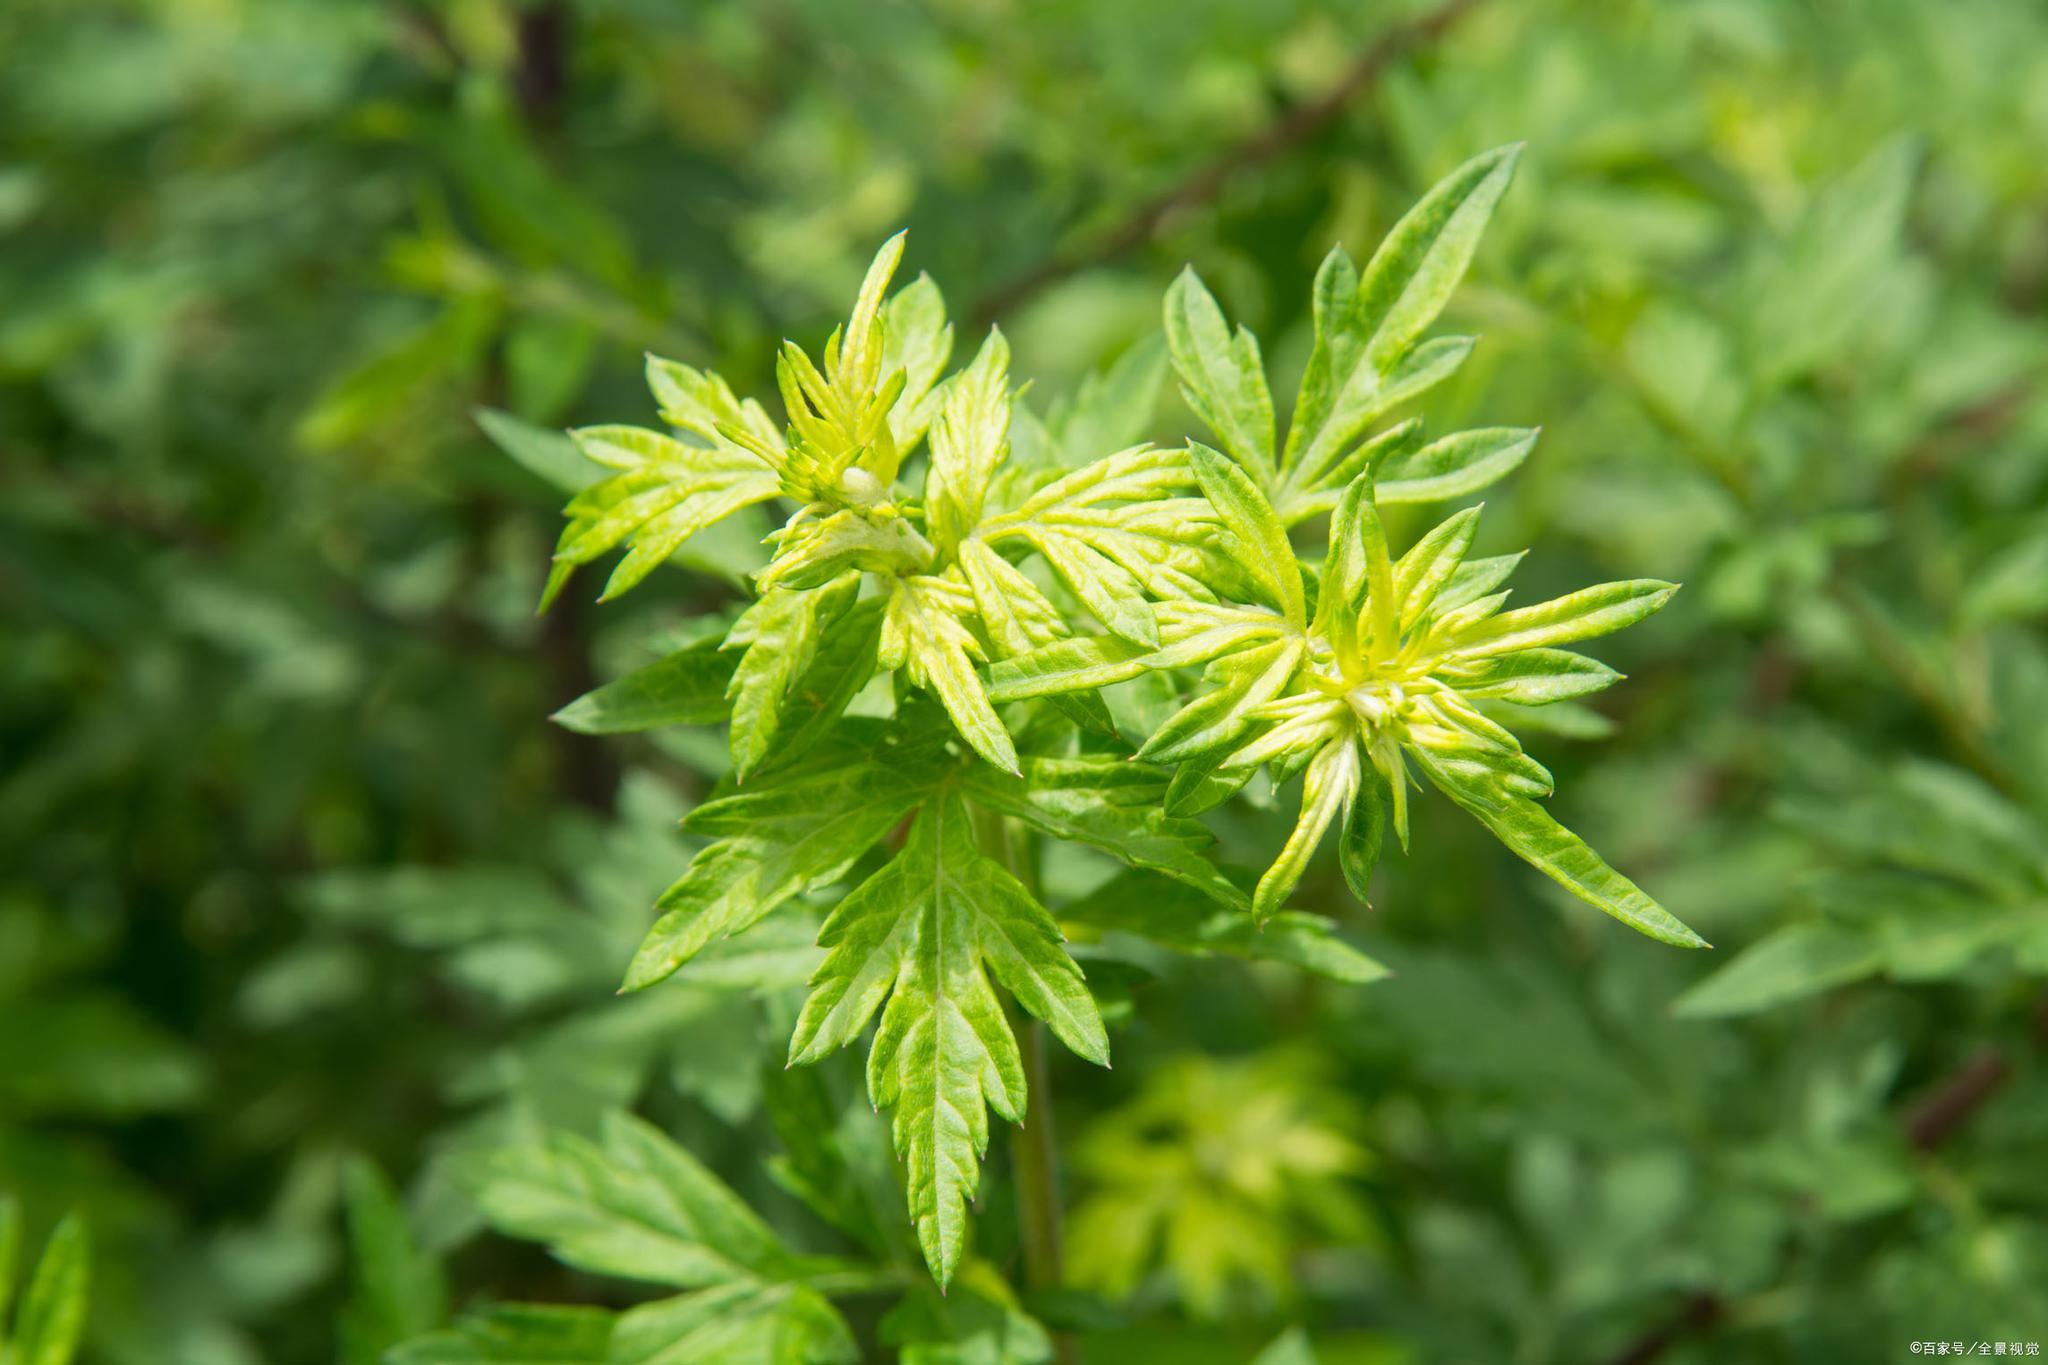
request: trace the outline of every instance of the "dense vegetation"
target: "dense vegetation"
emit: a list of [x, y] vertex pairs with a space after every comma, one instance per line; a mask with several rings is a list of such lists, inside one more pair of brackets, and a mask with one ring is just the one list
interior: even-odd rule
[[[2016, 3], [1457, 3], [1356, 16], [1305, 3], [926, 5], [26, 0], [0, 10], [0, 1186], [0, 1358], [61, 1362], [91, 1261], [86, 1358], [120, 1364], [499, 1360], [515, 1339], [547, 1359], [1296, 1362], [1886, 1359], [1930, 1339], [2048, 1344], [2048, 1007], [2048, 327], [2048, 16]], [[865, 1076], [877, 962], [846, 953], [917, 902], [916, 859], [952, 865], [1036, 944], [975, 1010], [983, 1048], [941, 1180], [899, 1124], [924, 1095], [889, 1072], [917, 1021], [918, 962], [898, 959]], [[1473, 644], [1428, 719], [1489, 741], [1487, 779], [1269, 677], [1294, 638], [1354, 690], [1525, 546], [1505, 614], [1616, 579], [1599, 665]], [[1472, 230], [1432, 305], [1376, 311], [1351, 275], [1435, 184]], [[1554, 814], [1632, 878], [1589, 897], [1698, 953], [1633, 935], [1517, 861]], [[797, 817], [858, 808], [873, 827], [815, 868], [770, 867], [759, 822], [781, 799]], [[710, 528], [604, 514], [707, 457], [760, 446], [700, 486], [731, 517]], [[1444, 372], [1355, 424], [1326, 378], [1345, 355], [1394, 372], [1432, 345]], [[1189, 629], [1204, 592], [1240, 633], [1220, 659]], [[924, 360], [855, 343], [885, 307]], [[879, 242], [904, 268], [848, 322]], [[1104, 517], [1039, 516], [1047, 480]]]

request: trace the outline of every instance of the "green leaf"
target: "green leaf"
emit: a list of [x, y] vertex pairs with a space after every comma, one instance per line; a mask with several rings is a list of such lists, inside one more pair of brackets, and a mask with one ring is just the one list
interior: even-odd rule
[[1497, 781], [1483, 781], [1434, 757], [1426, 748], [1412, 751], [1430, 781], [1494, 833], [1510, 850], [1576, 896], [1652, 938], [1680, 947], [1707, 947], [1706, 942], [1625, 877], [1606, 864], [1585, 842], [1559, 824], [1531, 798], [1506, 789]]
[[1754, 942], [1684, 993], [1672, 1007], [1679, 1017], [1710, 1018], [1752, 1013], [1873, 975], [1885, 964], [1881, 943], [1863, 928], [1814, 920], [1785, 926]]
[[1001, 1272], [984, 1260], [968, 1260], [948, 1292], [926, 1290], [907, 1295], [881, 1320], [879, 1336], [883, 1345], [900, 1347], [899, 1365], [1044, 1365], [1054, 1359], [1054, 1344], [1043, 1326], [1026, 1312]]
[[882, 245], [868, 268], [835, 356], [828, 350], [827, 364], [835, 380], [843, 379], [850, 390], [872, 390], [881, 378], [884, 346], [881, 323], [884, 296], [904, 253], [907, 231], [898, 231]]
[[1167, 292], [1165, 303], [1165, 331], [1173, 363], [1189, 405], [1260, 488], [1275, 485], [1275, 422], [1273, 406], [1256, 338], [1242, 326], [1232, 333], [1217, 303], [1191, 268], [1184, 270]]
[[784, 703], [797, 680], [811, 668], [826, 629], [851, 606], [860, 589], [860, 575], [849, 573], [820, 587], [807, 589], [776, 587], [768, 590], [741, 614], [727, 634], [722, 649], [744, 649], [725, 693], [732, 704], [730, 747], [735, 775], [743, 780], [766, 760], [780, 728]]
[[827, 1299], [806, 1285], [784, 1284], [732, 1284], [637, 1306], [620, 1315], [612, 1335], [607, 1365], [837, 1365], [859, 1361], [859, 1348], [847, 1324]]
[[1061, 910], [1062, 921], [1104, 931], [1124, 932], [1199, 958], [1216, 955], [1282, 962], [1326, 978], [1352, 984], [1365, 984], [1390, 976], [1388, 969], [1341, 938], [1329, 918], [1297, 911], [1281, 911], [1260, 925], [1246, 908], [1229, 908], [1181, 883], [1136, 870], [1122, 873]]
[[616, 1111], [605, 1116], [600, 1143], [566, 1132], [549, 1133], [544, 1143], [498, 1149], [477, 1155], [465, 1170], [484, 1217], [503, 1234], [545, 1243], [562, 1262], [590, 1272], [688, 1288], [737, 1284], [750, 1286], [798, 1278], [805, 1265], [787, 1250], [766, 1223], [693, 1156], [645, 1121]]
[[1281, 462], [1283, 480], [1289, 488], [1313, 488], [1370, 417], [1359, 415], [1365, 394], [1352, 394], [1353, 384], [1364, 390], [1377, 389], [1378, 375], [1362, 371], [1367, 337], [1358, 324], [1358, 278], [1355, 265], [1341, 247], [1333, 247], [1318, 270], [1311, 293], [1315, 340], [1297, 397]]
[[1789, 798], [1778, 803], [1777, 815], [1827, 847], [1854, 858], [1954, 880], [2000, 902], [2033, 898], [2048, 887], [2048, 839], [2035, 819], [1976, 776], [1950, 766], [1922, 760], [1908, 760], [1888, 770], [1857, 771], [1853, 790], [1825, 796]]
[[1380, 471], [1374, 490], [1379, 502], [1389, 505], [1443, 500], [1463, 496], [1484, 489], [1513, 471], [1527, 458], [1540, 434], [1540, 429], [1486, 428], [1457, 433], [1415, 450], [1390, 457]]
[[737, 400], [724, 378], [671, 360], [651, 355], [646, 357], [645, 377], [664, 421], [674, 428], [690, 433], [706, 446], [733, 445], [727, 431], [739, 431], [768, 450], [781, 450], [783, 435], [756, 400]]
[[386, 1358], [385, 1365], [608, 1365], [613, 1323], [612, 1313], [596, 1308], [529, 1305], [499, 1305], [463, 1317], [454, 1328], [422, 1337], [394, 1349]]
[[692, 445], [656, 431], [623, 426], [585, 428], [571, 433], [584, 456], [622, 472], [578, 492], [564, 508], [568, 520], [557, 546], [554, 569], [543, 598], [543, 607], [558, 593], [571, 571], [628, 542], [632, 548], [614, 569], [601, 600], [613, 599], [637, 585], [695, 534], [754, 503], [766, 501], [781, 491], [777, 476], [753, 454], [728, 442], [712, 447]]
[[1250, 1365], [1316, 1365], [1316, 1357], [1307, 1333], [1296, 1327], [1289, 1329], [1271, 1343], [1252, 1361]]
[[734, 660], [721, 652], [721, 642], [716, 638], [700, 641], [595, 690], [566, 705], [551, 717], [553, 722], [579, 734], [594, 735], [639, 732], [676, 725], [711, 725], [725, 720], [731, 710], [725, 695], [734, 673]]
[[1382, 794], [1383, 781], [1373, 771], [1362, 771], [1357, 789], [1345, 814], [1338, 846], [1340, 869], [1353, 895], [1362, 902], [1369, 902], [1369, 883], [1380, 854], [1387, 819], [1386, 802]]
[[356, 1155], [343, 1170], [343, 1191], [351, 1252], [352, 1292], [341, 1322], [343, 1354], [349, 1365], [378, 1365], [388, 1348], [434, 1329], [447, 1313], [446, 1288], [440, 1262], [421, 1247], [409, 1224], [406, 1211], [378, 1168], [367, 1159]]
[[1365, 268], [1359, 286], [1358, 311], [1370, 338], [1365, 359], [1381, 374], [1389, 373], [1434, 321], [1465, 274], [1489, 219], [1512, 177], [1523, 146], [1515, 143], [1473, 157], [1437, 183], [1392, 229]]
[[1890, 297], [1885, 287], [1903, 269], [1902, 236], [1920, 154], [1911, 137], [1901, 136], [1888, 140], [1814, 196], [1784, 253], [1756, 278], [1755, 302], [1747, 315], [1747, 353], [1752, 370], [1764, 384], [1781, 384], [1839, 355], [1872, 323]]
[[1355, 524], [1360, 564], [1366, 589], [1365, 612], [1362, 625], [1368, 635], [1368, 653], [1375, 659], [1392, 657], [1399, 650], [1401, 613], [1388, 538], [1377, 505], [1370, 472], [1358, 476], [1362, 494], [1355, 502]]
[[489, 408], [476, 408], [472, 416], [490, 440], [522, 466], [561, 492], [573, 494], [609, 476], [606, 467], [585, 456], [566, 433], [536, 426], [508, 413]]
[[883, 354], [882, 373], [904, 372], [905, 385], [889, 414], [889, 424], [894, 443], [906, 452], [925, 434], [946, 389], [936, 384], [952, 352], [955, 332], [946, 320], [944, 302], [937, 285], [923, 274], [890, 298], [882, 313]]
[[1011, 408], [1008, 373], [1009, 347], [999, 330], [993, 329], [972, 364], [949, 381], [930, 439], [930, 461], [925, 488], [925, 504], [934, 542], [943, 551], [956, 546], [980, 523], [991, 480], [1007, 455]]
[[1140, 644], [1155, 645], [1159, 642], [1158, 629], [1139, 578], [1077, 536], [1047, 535], [1035, 530], [1025, 534], [1084, 607], [1113, 634]]
[[1222, 769], [1221, 764], [1228, 754], [1215, 752], [1201, 758], [1180, 763], [1175, 769], [1167, 789], [1164, 806], [1167, 814], [1179, 817], [1192, 817], [1216, 808], [1240, 792], [1256, 773], [1256, 769], [1250, 766]]
[[995, 712], [975, 664], [983, 658], [983, 648], [958, 617], [973, 610], [972, 592], [935, 577], [917, 576], [895, 580], [886, 610], [878, 655], [881, 668], [903, 668], [912, 682], [935, 692], [962, 737], [987, 761], [1012, 774], [1018, 770], [1014, 742]]
[[1015, 818], [1059, 840], [1099, 848], [1133, 867], [1155, 871], [1229, 905], [1244, 905], [1244, 895], [1218, 872], [1203, 852], [1214, 839], [1199, 823], [1172, 818], [1163, 811], [1166, 776], [1156, 768], [1116, 758], [1022, 758], [1020, 777], [1010, 777], [983, 769], [969, 772], [960, 787], [977, 807]]
[[1135, 446], [1147, 436], [1155, 415], [1168, 366], [1168, 356], [1162, 335], [1155, 332], [1128, 348], [1108, 369], [1090, 373], [1071, 397], [1055, 402], [1042, 423], [1053, 447], [1040, 458], [1056, 466], [1075, 467], [1108, 453]]
[[4, 1343], [8, 1309], [10, 1305], [15, 1285], [15, 1274], [23, 1236], [20, 1203], [13, 1195], [0, 1196], [0, 1343]]
[[975, 609], [1000, 659], [1028, 654], [1067, 635], [1068, 629], [1061, 612], [1026, 574], [981, 540], [971, 539], [960, 544], [960, 568], [973, 595]]
[[885, 603], [877, 598], [858, 602], [826, 626], [810, 666], [797, 681], [784, 702], [772, 767], [792, 763], [830, 735], [850, 704], [876, 673]]
[[1223, 553], [1213, 508], [1199, 497], [1183, 496], [1196, 486], [1184, 452], [1140, 448], [1115, 453], [1060, 477], [1033, 493], [1014, 509], [989, 519], [976, 533], [988, 546], [1018, 540], [1038, 551], [1080, 601], [1110, 629], [1139, 643], [1156, 644], [1160, 636], [1144, 594], [1167, 600], [1213, 600], [1212, 584], [1231, 580], [1236, 572]]
[[1209, 671], [1216, 686], [1194, 700], [1161, 725], [1139, 750], [1139, 758], [1162, 763], [1179, 763], [1204, 756], [1234, 743], [1253, 722], [1256, 711], [1282, 694], [1301, 666], [1305, 648], [1298, 640], [1280, 639], [1233, 654], [1212, 664]]
[[90, 1255], [88, 1230], [82, 1218], [75, 1212], [60, 1222], [50, 1237], [23, 1298], [15, 1328], [13, 1361], [21, 1365], [70, 1365], [82, 1337], [86, 1321]]
[[1254, 918], [1262, 923], [1272, 917], [1291, 895], [1328, 827], [1350, 806], [1359, 786], [1361, 764], [1357, 744], [1348, 736], [1327, 743], [1309, 763], [1304, 781], [1300, 812], [1293, 831], [1256, 888], [1253, 899]]
[[1136, 677], [1145, 671], [1152, 652], [1147, 647], [1109, 636], [1081, 636], [1057, 641], [1023, 654], [998, 661], [991, 669], [989, 695], [994, 702], [1002, 703], [1074, 691], [1093, 690]]
[[1473, 660], [1451, 658], [1438, 671], [1438, 676], [1454, 683], [1462, 696], [1477, 699], [1498, 699], [1522, 705], [1540, 706], [1600, 691], [1622, 679], [1622, 674], [1595, 660], [1564, 650], [1535, 648]]
[[848, 723], [838, 737], [801, 763], [772, 774], [744, 792], [723, 796], [696, 808], [685, 823], [694, 832], [725, 836], [697, 854], [686, 874], [659, 899], [660, 916], [632, 960], [622, 990], [639, 990], [667, 978], [713, 941], [744, 932], [793, 896], [838, 881], [854, 861], [922, 802], [939, 769], [932, 749], [885, 745], [878, 726]]
[[1412, 627], [1425, 615], [1456, 574], [1475, 536], [1481, 508], [1476, 506], [1462, 510], [1435, 527], [1404, 554], [1392, 572], [1393, 597], [1399, 604], [1399, 626], [1403, 631]]
[[1593, 586], [1541, 604], [1504, 612], [1455, 635], [1455, 651], [1464, 658], [1477, 658], [1560, 644], [1612, 633], [1641, 620], [1659, 610], [1677, 590], [1677, 585], [1654, 580], [1633, 580]]
[[1439, 594], [1428, 615], [1437, 618], [1493, 594], [1505, 584], [1526, 555], [1525, 551], [1509, 555], [1487, 557], [1462, 563]]
[[1245, 557], [1241, 562], [1268, 603], [1280, 611], [1296, 627], [1306, 626], [1305, 601], [1300, 571], [1285, 528], [1258, 487], [1243, 469], [1207, 447], [1191, 442], [1188, 455], [1200, 487]]
[[2048, 526], [2044, 526], [1992, 556], [1973, 573], [1956, 609], [1958, 620], [1977, 628], [1997, 621], [2030, 619], [2048, 613]]
[[905, 1164], [910, 1208], [927, 1262], [943, 1286], [966, 1248], [966, 1208], [979, 1183], [979, 1160], [988, 1144], [987, 1108], [1016, 1123], [1025, 1116], [1026, 1081], [1016, 1043], [990, 982], [991, 973], [1030, 1014], [1045, 1021], [1069, 1048], [1090, 1061], [1107, 1064], [1108, 1040], [1079, 968], [1062, 946], [1057, 924], [1014, 877], [977, 850], [966, 803], [949, 793], [926, 805], [900, 854], [853, 892], [828, 918], [818, 941], [830, 951], [803, 1006], [790, 1048], [791, 1064], [813, 1063], [854, 1039], [887, 999], [867, 1068], [870, 1093], [878, 1107], [891, 1109], [897, 1150]]

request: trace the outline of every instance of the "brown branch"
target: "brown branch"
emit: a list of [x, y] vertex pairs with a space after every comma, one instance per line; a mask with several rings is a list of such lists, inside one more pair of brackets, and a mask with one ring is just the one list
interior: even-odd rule
[[1213, 200], [1237, 173], [1278, 157], [1325, 128], [1378, 80], [1386, 68], [1406, 52], [1436, 39], [1480, 2], [1476, 0], [1448, 0], [1429, 13], [1386, 32], [1362, 51], [1340, 79], [1318, 97], [1288, 109], [1265, 128], [1145, 202], [1112, 229], [1081, 249], [1054, 257], [991, 292], [978, 305], [974, 314], [982, 324], [1006, 313], [1028, 297], [1082, 269], [1114, 259], [1151, 238], [1173, 216]]
[[569, 86], [570, 17], [563, 0], [553, 0], [523, 11], [517, 26], [519, 61], [513, 78], [522, 112], [531, 123], [551, 123], [558, 117]]
[[1902, 1124], [1909, 1142], [1920, 1151], [1933, 1151], [1941, 1146], [2008, 1083], [2013, 1068], [2002, 1049], [1989, 1044], [1976, 1052], [1929, 1095], [1910, 1109]]
[[[2006, 1052], [1997, 1044], [1986, 1044], [1932, 1089], [1927, 1096], [1909, 1110], [1901, 1123], [1912, 1147], [1927, 1153], [1938, 1149], [2000, 1093], [2012, 1079], [2013, 1066]], [[2032, 1033], [2035, 1046], [2048, 1048], [2048, 994], [2036, 1001]]]
[[[512, 77], [523, 117], [540, 134], [557, 124], [569, 92], [572, 39], [571, 17], [563, 0], [549, 0], [524, 11], [518, 19], [518, 62]], [[539, 653], [552, 705], [564, 705], [597, 686], [590, 650], [590, 613], [585, 599], [567, 593], [543, 619]], [[558, 727], [548, 726], [554, 763], [569, 797], [591, 810], [608, 813], [614, 809], [623, 771], [615, 754], [607, 747]], [[503, 387], [503, 360], [501, 354], [492, 361], [491, 387]]]
[[1612, 1359], [1612, 1365], [1650, 1365], [1679, 1340], [1709, 1331], [1722, 1317], [1723, 1305], [1719, 1297], [1709, 1292], [1701, 1291], [1692, 1295], [1671, 1315], [1637, 1339]]

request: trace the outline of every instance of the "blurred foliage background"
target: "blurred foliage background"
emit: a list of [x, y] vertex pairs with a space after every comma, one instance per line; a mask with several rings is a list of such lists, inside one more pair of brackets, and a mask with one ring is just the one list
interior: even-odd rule
[[[1091, 977], [1120, 998], [1115, 1073], [1057, 1062], [1074, 1291], [1029, 1307], [1113, 1362], [1270, 1362], [1884, 1360], [1918, 1340], [2048, 1341], [2048, 385], [2048, 11], [2017, 0], [1481, 0], [1439, 8], [1275, 0], [555, 0], [10, 0], [0, 21], [0, 1187], [24, 1199], [33, 1245], [72, 1206], [95, 1230], [91, 1360], [164, 1365], [359, 1360], [481, 1298], [626, 1303], [631, 1294], [482, 1231], [460, 1156], [637, 1106], [812, 1246], [832, 1237], [773, 1181], [858, 1093], [857, 1061], [782, 1076], [789, 973], [734, 971], [611, 998], [655, 896], [689, 855], [674, 823], [724, 762], [716, 734], [610, 744], [548, 727], [550, 710], [645, 657], [644, 638], [730, 598], [731, 547], [619, 606], [532, 613], [556, 527], [555, 494], [479, 433], [479, 407], [542, 424], [648, 420], [639, 356], [656, 349], [766, 391], [778, 339], [816, 341], [895, 227], [974, 329], [999, 313], [1040, 408], [1155, 333], [1162, 287], [1191, 261], [1287, 371], [1306, 359], [1308, 279], [1333, 240], [1366, 251], [1418, 191], [1470, 153], [1521, 138], [1530, 150], [1450, 320], [1485, 341], [1429, 412], [1433, 424], [1543, 424], [1536, 457], [1492, 498], [1484, 553], [1539, 546], [1532, 593], [1612, 576], [1684, 579], [1685, 593], [1604, 655], [1633, 675], [1607, 707], [1537, 745], [1560, 779], [1559, 813], [1719, 947], [1680, 955], [1574, 911], [1441, 802], [1422, 802], [1416, 856], [1385, 865], [1372, 912], [1349, 913], [1332, 866], [1303, 890], [1398, 975], [1348, 987], [1273, 964], [1082, 945]], [[343, 1226], [379, 1227], [382, 1169], [423, 1247], [409, 1296], [365, 1290]], [[927, 1360], [1040, 1360], [1044, 1335], [1011, 1325]], [[1218, 822], [1226, 856], [1261, 862], [1286, 826], [1281, 811]], [[1000, 1180], [980, 1221], [984, 1255], [1015, 1256]], [[1176, 396], [1160, 396], [1161, 439], [1193, 429]]]

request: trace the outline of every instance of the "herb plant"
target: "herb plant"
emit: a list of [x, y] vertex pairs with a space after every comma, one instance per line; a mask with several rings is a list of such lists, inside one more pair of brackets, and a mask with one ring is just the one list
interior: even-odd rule
[[[1217, 442], [1077, 451], [1014, 439], [1016, 389], [999, 329], [948, 376], [954, 334], [929, 278], [889, 293], [906, 245], [902, 233], [886, 242], [818, 362], [789, 341], [775, 363], [785, 426], [714, 374], [652, 358], [647, 375], [669, 432], [609, 425], [572, 432], [581, 454], [612, 472], [571, 500], [546, 595], [558, 595], [576, 568], [624, 546], [603, 598], [635, 589], [691, 536], [755, 503], [788, 507], [746, 607], [719, 632], [571, 706], [561, 721], [592, 732], [728, 721], [731, 781], [684, 822], [711, 841], [670, 891], [625, 983], [644, 990], [798, 898], [845, 883], [817, 935], [825, 951], [789, 1039], [788, 1064], [810, 1064], [857, 1040], [880, 1012], [866, 1072], [873, 1103], [889, 1111], [918, 1246], [940, 1287], [960, 1271], [993, 1112], [1025, 1123], [1039, 1027], [1020, 1028], [1003, 997], [1086, 1061], [1109, 1064], [1103, 1013], [1038, 886], [1039, 840], [1070, 840], [1181, 884], [1257, 928], [1279, 916], [1319, 841], [1336, 824], [1344, 877], [1362, 900], [1387, 822], [1406, 847], [1411, 766], [1535, 866], [1590, 903], [1667, 943], [1701, 941], [1541, 809], [1551, 779], [1501, 722], [1502, 708], [1550, 705], [1609, 686], [1618, 674], [1559, 646], [1623, 627], [1659, 608], [1673, 589], [1655, 581], [1608, 584], [1535, 606], [1504, 610], [1514, 556], [1468, 559], [1478, 508], [1456, 513], [1396, 557], [1379, 506], [1464, 497], [1515, 468], [1536, 433], [1492, 428], [1425, 441], [1415, 420], [1376, 430], [1381, 419], [1458, 368], [1473, 340], [1424, 336], [1463, 275], [1520, 151], [1508, 146], [1460, 166], [1404, 217], [1362, 271], [1335, 249], [1315, 279], [1316, 339], [1283, 445], [1258, 345], [1188, 273], [1167, 294], [1165, 333], [1184, 394]], [[1260, 768], [1278, 785], [1303, 777], [1300, 822], [1249, 897], [1210, 859], [1197, 814], [1235, 796]], [[1118, 687], [1148, 678], [1178, 702], [1145, 734]], [[1301, 556], [1289, 532], [1328, 514], [1328, 552]]]
[[[2007, 1], [904, 5], [123, 1], [5, 5], [0, 19], [0, 1199], [20, 1208], [0, 1355], [45, 1355], [61, 1313], [25, 1313], [48, 1233], [75, 1210], [93, 1242], [80, 1358], [106, 1365], [431, 1364], [665, 1354], [715, 1364], [846, 1352], [836, 1313], [867, 1361], [1176, 1365], [1412, 1360], [1884, 1360], [1919, 1340], [2048, 1342], [2048, 7]], [[889, 235], [910, 230], [884, 316], [923, 269], [942, 284], [955, 341], [920, 400], [933, 417], [997, 319], [1010, 346], [1007, 450], [983, 520], [1108, 454], [1194, 439], [1243, 472], [1280, 521], [1313, 633], [1327, 576], [1331, 519], [1361, 465], [1336, 466], [1421, 415], [1373, 469], [1372, 500], [1396, 568], [1428, 532], [1485, 500], [1461, 569], [1532, 546], [1498, 614], [1614, 579], [1683, 580], [1653, 620], [1614, 638], [1545, 645], [1625, 671], [1626, 685], [1536, 707], [1430, 672], [1555, 774], [1557, 793], [1498, 752], [1480, 775], [1564, 822], [1721, 950], [1682, 953], [1621, 929], [1510, 854], [1388, 728], [1413, 852], [1384, 830], [1365, 908], [1343, 880], [1366, 823], [1394, 804], [1350, 702], [1321, 709], [1334, 729], [1261, 765], [1229, 763], [1287, 715], [1191, 758], [1131, 757], [1291, 628], [1208, 662], [1042, 691], [1020, 672], [1060, 656], [1115, 669], [1158, 651], [1106, 623], [1020, 534], [994, 551], [1058, 609], [1069, 635], [1005, 652], [978, 614], [968, 663], [1018, 757], [1016, 782], [901, 668], [866, 682], [833, 720], [834, 650], [864, 651], [898, 573], [821, 594], [809, 658], [744, 638], [797, 638], [806, 622], [751, 616], [774, 543], [801, 504], [752, 454], [714, 469], [713, 439], [668, 425], [646, 395], [648, 352], [717, 372], [786, 447], [774, 361], [795, 337], [829, 387], [823, 347]], [[942, 1296], [909, 1217], [891, 1110], [877, 1113], [862, 1074], [884, 999], [857, 1045], [788, 1067], [822, 921], [902, 852], [943, 784], [966, 813], [976, 853], [1007, 869], [1066, 936], [1115, 1068], [1075, 1056], [981, 965], [1022, 1064], [1025, 1124], [985, 1111], [991, 1144]], [[1536, 137], [1438, 318], [1373, 391], [1340, 350], [1318, 362], [1330, 406], [1300, 400], [1318, 323], [1311, 281], [1333, 241], [1363, 270], [1387, 231], [1443, 171], [1525, 132]], [[779, 490], [685, 537], [636, 586], [593, 604], [655, 517], [581, 564], [536, 616], [565, 501], [627, 471], [584, 456], [564, 428], [635, 423], [692, 448], [710, 502]], [[1356, 818], [1338, 807], [1292, 893], [1283, 859], [1314, 759], [1354, 730]], [[1216, 608], [1282, 622], [1189, 458], [1183, 483], [1225, 548], [1192, 576]], [[810, 880], [811, 809], [914, 795], [835, 881]], [[933, 428], [900, 445], [893, 494], [933, 553], [930, 577], [967, 581], [927, 507]], [[781, 685], [754, 662], [804, 663], [735, 777], [730, 721]], [[668, 886], [700, 932], [656, 940], [635, 974], [665, 981], [617, 993]], [[1159, 645], [1199, 592], [1139, 590]], [[1094, 843], [989, 807], [1019, 789]], [[1272, 699], [1307, 707], [1313, 675], [1344, 675], [1332, 649]], [[695, 1236], [672, 1210], [745, 1205]], [[1323, 277], [1331, 318], [1362, 301], [1341, 273]]]

